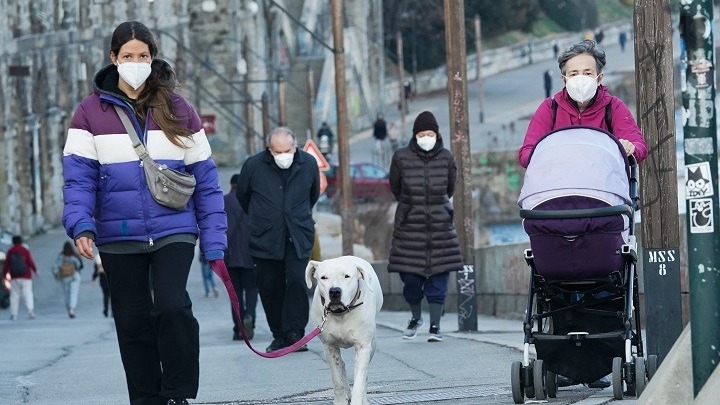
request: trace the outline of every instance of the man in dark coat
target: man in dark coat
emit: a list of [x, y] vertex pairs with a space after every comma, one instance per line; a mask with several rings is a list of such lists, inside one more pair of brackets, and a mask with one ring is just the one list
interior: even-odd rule
[[449, 272], [462, 270], [463, 260], [457, 235], [453, 222], [453, 209], [449, 201], [454, 191], [457, 170], [453, 154], [444, 147], [436, 119], [431, 112], [425, 111], [417, 117], [413, 127], [413, 135], [407, 147], [398, 149], [393, 156], [390, 171], [390, 187], [398, 202], [394, 223], [394, 228], [388, 268], [388, 272], [398, 272], [404, 284], [403, 294], [410, 307], [412, 316], [403, 337], [410, 340], [416, 336], [418, 326], [422, 325], [421, 304], [423, 296], [428, 300], [430, 315], [430, 334], [428, 341], [434, 342], [442, 341], [442, 335], [438, 329], [447, 290]]
[[[246, 330], [249, 339], [253, 339], [256, 316], [256, 308], [258, 293], [249, 246], [249, 224], [248, 217], [237, 199], [237, 186], [239, 175], [235, 173], [230, 180], [231, 189], [224, 197], [224, 208], [227, 215], [228, 227], [227, 235], [228, 247], [225, 253], [225, 261], [233, 287], [237, 294], [243, 325]], [[234, 324], [233, 333], [233, 340], [241, 340], [238, 323], [231, 306], [231, 316]]]
[[[319, 170], [315, 158], [297, 147], [296, 135], [287, 127], [279, 127], [270, 133], [267, 149], [247, 159], [241, 170], [236, 195], [242, 207], [248, 214], [250, 234], [249, 244], [261, 300], [274, 339], [266, 350], [270, 352], [292, 345], [303, 337], [309, 314], [309, 305], [304, 273], [314, 241], [314, 223], [311, 211], [319, 196]], [[306, 351], [307, 345], [299, 349]]]

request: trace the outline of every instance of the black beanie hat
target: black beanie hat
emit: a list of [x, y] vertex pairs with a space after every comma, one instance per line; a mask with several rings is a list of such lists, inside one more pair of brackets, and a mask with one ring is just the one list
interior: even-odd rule
[[439, 127], [435, 117], [430, 111], [425, 111], [418, 115], [414, 123], [413, 128], [413, 136], [420, 132], [431, 130], [438, 134], [439, 134]]

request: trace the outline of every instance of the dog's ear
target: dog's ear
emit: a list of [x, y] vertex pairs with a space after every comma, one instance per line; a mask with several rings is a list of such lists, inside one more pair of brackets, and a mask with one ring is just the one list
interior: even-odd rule
[[314, 275], [316, 270], [317, 265], [321, 263], [320, 262], [312, 260], [310, 260], [306, 268], [305, 273], [305, 279], [307, 287], [308, 288], [312, 288], [313, 284]]
[[356, 267], [359, 274], [362, 279], [365, 280], [365, 283], [369, 291], [374, 292], [372, 285], [372, 276], [371, 274], [366, 272], [362, 265], [358, 264], [357, 263]]

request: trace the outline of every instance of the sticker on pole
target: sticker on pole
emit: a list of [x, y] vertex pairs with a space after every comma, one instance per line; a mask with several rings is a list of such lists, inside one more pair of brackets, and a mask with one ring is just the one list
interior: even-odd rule
[[714, 186], [713, 186], [709, 162], [702, 162], [704, 163], [686, 165], [686, 182], [685, 186], [686, 194], [686, 199], [690, 199], [713, 196], [714, 194]]
[[316, 160], [318, 164], [319, 169], [321, 172], [326, 170], [330, 168], [330, 165], [322, 154], [319, 149], [315, 143], [312, 139], [308, 139], [305, 144], [303, 148], [304, 151], [312, 155]]
[[713, 208], [712, 199], [708, 198], [700, 199], [689, 200], [690, 230], [691, 233], [710, 233], [714, 232], [713, 215]]

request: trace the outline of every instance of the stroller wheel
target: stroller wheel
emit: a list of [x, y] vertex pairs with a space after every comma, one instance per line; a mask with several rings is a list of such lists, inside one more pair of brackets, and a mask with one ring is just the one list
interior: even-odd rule
[[538, 400], [546, 400], [545, 374], [546, 370], [544, 368], [544, 361], [539, 359], [534, 362], [533, 371], [533, 378], [535, 398]]
[[514, 361], [511, 366], [511, 387], [513, 399], [516, 404], [523, 404], [524, 400], [522, 382], [522, 363], [519, 361]]
[[635, 385], [636, 397], [640, 397], [645, 388], [647, 380], [646, 373], [646, 365], [644, 357], [637, 357], [635, 360]]
[[545, 381], [546, 387], [547, 397], [552, 398], [556, 398], [557, 390], [557, 374], [551, 371], [547, 371]]
[[651, 380], [657, 370], [657, 359], [658, 361], [657, 355], [648, 355], [647, 358], [646, 364], [647, 366], [648, 380]]
[[614, 399], [619, 400], [623, 400], [623, 386], [622, 365], [623, 361], [621, 357], [614, 357], [612, 364], [612, 386]]

